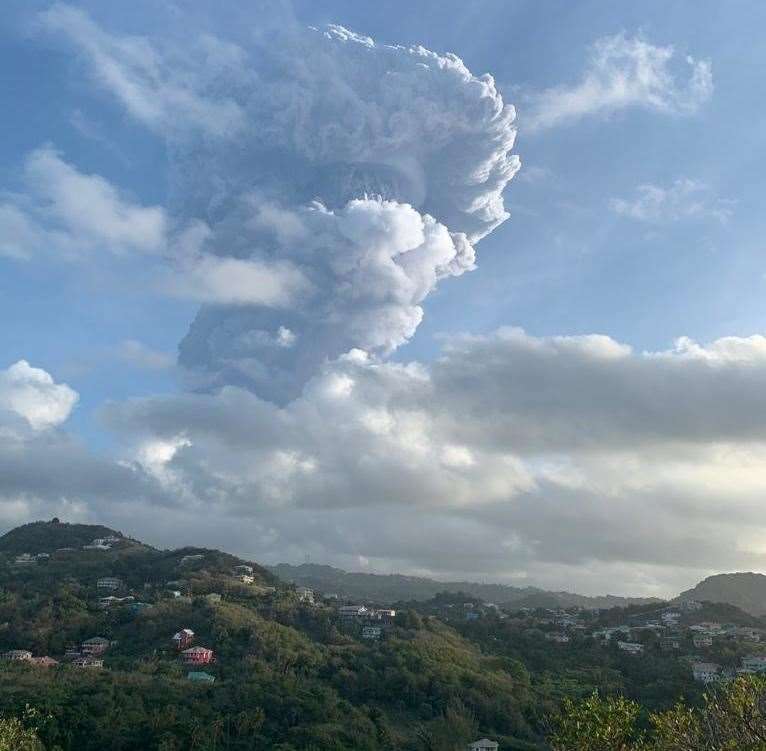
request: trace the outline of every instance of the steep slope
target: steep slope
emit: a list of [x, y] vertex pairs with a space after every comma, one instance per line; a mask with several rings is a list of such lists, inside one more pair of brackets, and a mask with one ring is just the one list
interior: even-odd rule
[[681, 601], [695, 600], [731, 604], [753, 615], [760, 616], [766, 614], [766, 575], [750, 572], [739, 572], [711, 576], [705, 579], [693, 588], [681, 593], [677, 599]]
[[280, 579], [327, 593], [335, 593], [343, 597], [387, 603], [429, 600], [440, 592], [464, 592], [484, 601], [504, 605], [559, 607], [579, 606], [586, 608], [604, 608], [661, 602], [654, 598], [633, 598], [608, 595], [597, 597], [589, 597], [566, 592], [550, 592], [532, 587], [523, 588], [497, 584], [484, 584], [464, 581], [446, 582], [398, 574], [388, 575], [349, 572], [326, 565], [306, 564], [298, 565], [280, 564], [270, 568]]

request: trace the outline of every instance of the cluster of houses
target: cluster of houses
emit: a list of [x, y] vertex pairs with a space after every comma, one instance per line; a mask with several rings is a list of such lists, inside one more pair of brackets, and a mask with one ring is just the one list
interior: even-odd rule
[[[215, 655], [213, 650], [202, 646], [192, 646], [195, 637], [194, 630], [187, 628], [183, 628], [172, 636], [171, 640], [174, 648], [178, 653], [181, 660], [184, 665], [191, 668], [197, 668], [214, 662]], [[193, 669], [187, 673], [187, 678], [194, 682], [212, 683], [216, 680], [213, 675], [204, 671]]]
[[[84, 641], [79, 645], [73, 645], [67, 648], [64, 657], [65, 661], [75, 667], [82, 668], [103, 668], [103, 660], [102, 655], [115, 643], [103, 637], [93, 637]], [[60, 664], [59, 660], [46, 656], [34, 657], [31, 651], [15, 649], [3, 653], [3, 659], [14, 662], [21, 662], [46, 667], [52, 667]]]
[[[111, 549], [114, 545], [123, 541], [123, 538], [113, 535], [102, 538], [95, 538], [89, 543], [82, 546], [82, 550], [91, 550], [106, 551]], [[43, 552], [33, 554], [25, 552], [16, 556], [13, 562], [15, 566], [24, 567], [34, 565], [42, 561], [48, 561], [51, 557], [51, 553]], [[61, 547], [56, 549], [55, 553], [61, 555], [76, 552], [77, 549], [72, 547]]]

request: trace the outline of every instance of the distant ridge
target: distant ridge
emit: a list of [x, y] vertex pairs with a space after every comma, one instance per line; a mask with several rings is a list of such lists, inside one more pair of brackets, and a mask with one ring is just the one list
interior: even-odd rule
[[341, 596], [354, 599], [390, 603], [401, 601], [423, 601], [431, 599], [439, 592], [464, 592], [484, 601], [502, 605], [512, 604], [517, 607], [562, 607], [605, 608], [663, 602], [657, 598], [636, 598], [608, 595], [591, 597], [565, 592], [552, 592], [533, 587], [516, 587], [499, 584], [486, 584], [462, 581], [450, 582], [438, 581], [426, 578], [396, 574], [391, 575], [348, 572], [328, 565], [308, 564], [297, 565], [279, 564], [270, 568], [280, 579], [327, 593], [336, 593]]
[[692, 600], [732, 604], [752, 615], [759, 616], [766, 615], [766, 575], [752, 572], [738, 572], [734, 573], [719, 574], [708, 577], [694, 587], [681, 593], [678, 597], [678, 601], [685, 601]]

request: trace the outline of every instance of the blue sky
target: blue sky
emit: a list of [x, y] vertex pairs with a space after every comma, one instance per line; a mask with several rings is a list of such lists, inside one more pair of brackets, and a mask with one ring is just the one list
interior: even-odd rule
[[[125, 96], [102, 82], [87, 34], [107, 34], [115, 62], [142, 36], [158, 56], [158, 75], [185, 82], [184, 54], [197, 55], [193, 40], [207, 35], [247, 51], [277, 30], [339, 24], [383, 43], [423, 46], [438, 53], [455, 52], [475, 76], [490, 72], [504, 101], [516, 105], [518, 134], [514, 150], [524, 166], [503, 192], [510, 219], [476, 242], [476, 270], [441, 280], [422, 301], [423, 321], [397, 345], [376, 353], [389, 364], [415, 362], [427, 369], [460, 334], [491, 338], [499, 327], [518, 327], [535, 339], [602, 335], [633, 348], [633, 357], [672, 351], [677, 338], [687, 337], [712, 353], [715, 341], [732, 336], [749, 342], [763, 330], [765, 214], [762, 210], [766, 129], [759, 81], [766, 53], [762, 36], [766, 7], [756, 2], [601, 3], [593, 2], [361, 2], [227, 3], [222, 7], [190, 2], [82, 2], [69, 5], [92, 25], [71, 31], [79, 21], [41, 20], [50, 3], [10, 0], [0, 27], [0, 99], [4, 115], [0, 128], [0, 200], [48, 224], [46, 174], [29, 180], [30, 154], [49, 155], [43, 169], [73, 169], [75, 174], [101, 177], [135, 213], [129, 221], [159, 218], [174, 227], [203, 218], [178, 205], [179, 179], [172, 150], [185, 148], [169, 115], [136, 115]], [[211, 394], [222, 385], [243, 386], [244, 364], [233, 381], [218, 365], [211, 383], [174, 366], [178, 346], [211, 290], [168, 294], [160, 253], [145, 250], [155, 241], [123, 229], [114, 248], [115, 233], [88, 239], [89, 251], [57, 248], [55, 237], [0, 255], [0, 370], [24, 359], [80, 395], [62, 430], [86, 452], [119, 462], [148, 436], [145, 428], [129, 430], [107, 414], [143, 400], [182, 399], [189, 392]], [[449, 573], [435, 560], [382, 549], [372, 556], [358, 549], [335, 549], [329, 532], [315, 553], [342, 565], [405, 568], [438, 575]], [[698, 561], [647, 560], [608, 560], [608, 566], [647, 565], [629, 586], [635, 591], [665, 591], [706, 571]], [[597, 557], [583, 556], [581, 577], [571, 586], [552, 562], [526, 562], [487, 573], [501, 579], [527, 575], [547, 584], [596, 589], [610, 581]], [[575, 445], [523, 457], [539, 483], [539, 466], [586, 465]], [[77, 513], [92, 517], [111, 513], [89, 498], [67, 499]], [[709, 452], [721, 448], [719, 439], [697, 433], [691, 442]], [[605, 77], [627, 72], [620, 91], [598, 89]], [[305, 541], [297, 534], [284, 548], [296, 559]], [[524, 547], [523, 534], [512, 525], [506, 544]], [[47, 505], [22, 492], [30, 515]], [[176, 427], [175, 434], [194, 444], [193, 428]], [[603, 45], [612, 45], [613, 56], [594, 63]], [[696, 458], [702, 473], [712, 470], [709, 455]], [[678, 537], [677, 545], [706, 534], [698, 530]], [[270, 399], [257, 385], [259, 374], [245, 388]], [[258, 162], [254, 157], [252, 182], [259, 185]], [[468, 564], [454, 573], [478, 576]], [[650, 56], [650, 70], [641, 68], [640, 55]], [[331, 362], [345, 347], [327, 350]], [[44, 498], [54, 509], [63, 498]], [[720, 565], [739, 565], [722, 555]]]

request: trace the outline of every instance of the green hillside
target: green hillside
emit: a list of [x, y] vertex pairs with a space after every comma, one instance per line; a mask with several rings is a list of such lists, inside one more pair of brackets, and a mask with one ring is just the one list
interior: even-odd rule
[[693, 588], [680, 594], [677, 600], [684, 601], [693, 600], [714, 602], [731, 604], [755, 616], [761, 616], [766, 614], [766, 575], [749, 572], [721, 574], [708, 577]]
[[[424, 738], [440, 749], [461, 748], [479, 734], [498, 738], [506, 749], [542, 749], [538, 714], [546, 703], [533, 693], [529, 674], [518, 661], [483, 654], [482, 649], [439, 620], [404, 611], [384, 627], [379, 639], [363, 640], [360, 627], [340, 620], [335, 607], [302, 605], [292, 585], [281, 583], [267, 570], [223, 552], [201, 548], [160, 551], [123, 538], [111, 549], [62, 551], [27, 566], [16, 563], [17, 551], [36, 553], [90, 541], [95, 533], [109, 537], [111, 530], [52, 522], [28, 525], [8, 533], [0, 557], [0, 651], [16, 649], [56, 658], [62, 664], [48, 669], [26, 663], [0, 662], [0, 714], [22, 716], [28, 704], [45, 719], [39, 733], [48, 751], [165, 751], [229, 749], [330, 750], [424, 749]], [[183, 627], [195, 631], [194, 644], [215, 650], [215, 662], [200, 668], [216, 679], [210, 684], [190, 681], [170, 638]], [[97, 635], [111, 642], [100, 668], [77, 668], [65, 661], [65, 650]], [[96, 586], [100, 577], [117, 577], [118, 589], [105, 591]], [[250, 564], [254, 581], [241, 581], [232, 569]], [[102, 597], [134, 598], [101, 608]]]
[[35, 553], [51, 553], [60, 548], [69, 547], [80, 548], [84, 545], [91, 543], [94, 539], [113, 536], [121, 538], [125, 543], [132, 542], [120, 533], [107, 527], [98, 525], [62, 523], [55, 519], [49, 522], [38, 521], [20, 526], [5, 533], [0, 539], [0, 552], [12, 554]]

